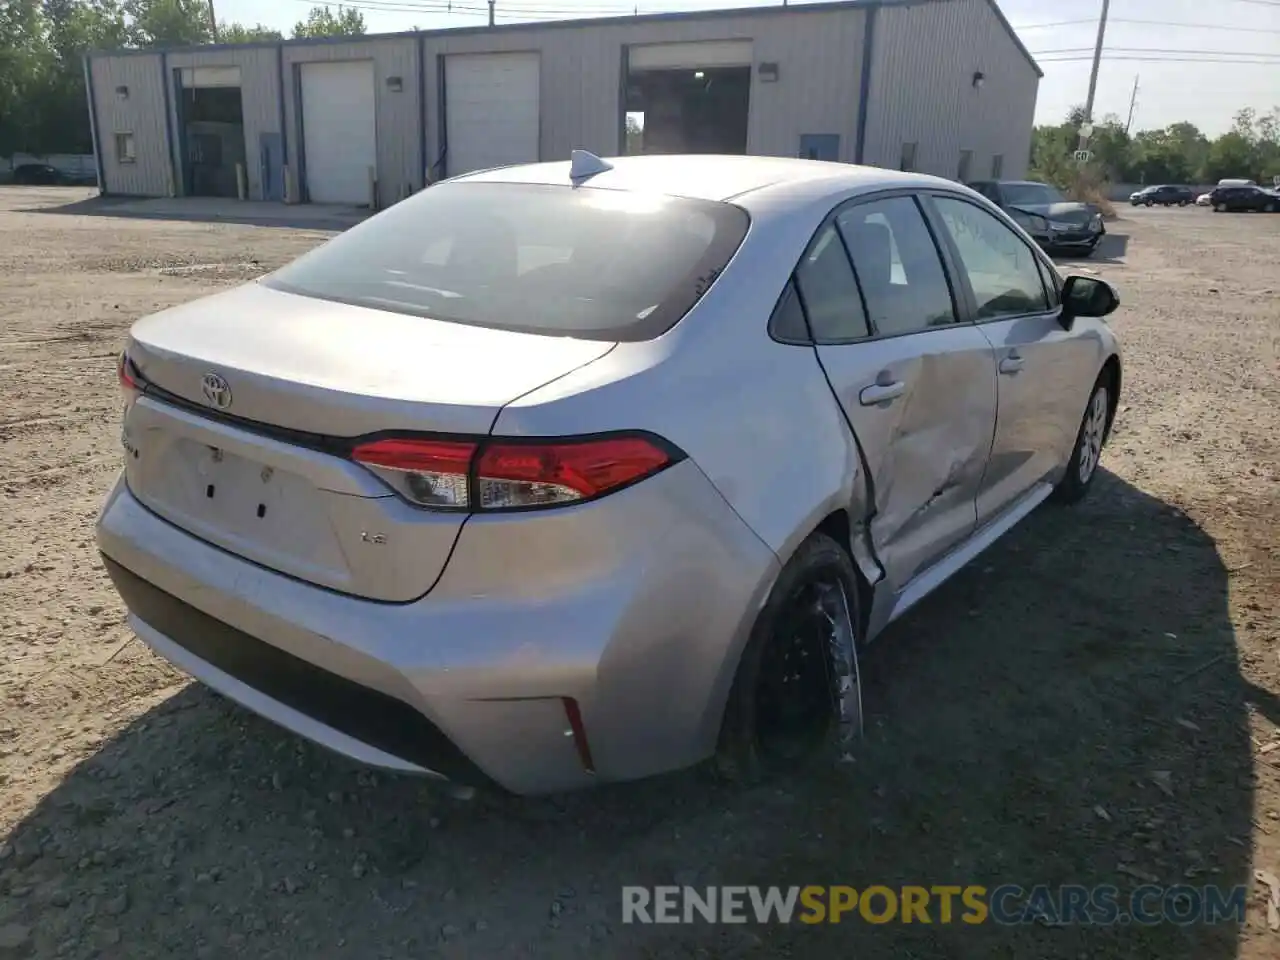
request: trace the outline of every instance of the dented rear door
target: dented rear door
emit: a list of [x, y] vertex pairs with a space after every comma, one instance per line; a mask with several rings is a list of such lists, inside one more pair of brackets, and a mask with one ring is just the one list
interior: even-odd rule
[[915, 198], [903, 193], [842, 206], [815, 239], [796, 271], [796, 284], [816, 343], [815, 349], [865, 456], [874, 506], [869, 529], [892, 592], [899, 592], [917, 575], [973, 533], [976, 525], [976, 500], [990, 454], [996, 415], [996, 378], [992, 346], [975, 326], [963, 321], [931, 235]]
[[841, 404], [864, 451], [870, 473], [875, 510], [870, 526], [877, 551], [895, 593], [974, 531], [977, 522], [976, 500], [990, 453], [996, 412], [996, 389], [991, 346], [976, 328], [966, 325], [857, 344], [817, 346], [818, 351]]

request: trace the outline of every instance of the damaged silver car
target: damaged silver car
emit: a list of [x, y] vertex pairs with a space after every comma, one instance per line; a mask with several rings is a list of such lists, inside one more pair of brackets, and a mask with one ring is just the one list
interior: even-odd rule
[[730, 156], [599, 158], [579, 151], [570, 162], [508, 167], [448, 180], [403, 201], [261, 280], [137, 321], [121, 358], [124, 469], [97, 523], [100, 550], [139, 636], [162, 656], [240, 704], [301, 735], [367, 764], [531, 795], [648, 776], [718, 757], [722, 770], [753, 778], [824, 750], [848, 751], [862, 724], [857, 656], [881, 631], [1047, 499], [1078, 501], [1093, 485], [1121, 386], [1121, 354], [1104, 319], [1119, 301], [1101, 279], [1060, 275], [1027, 234], [996, 206], [965, 186], [927, 176], [809, 160]]

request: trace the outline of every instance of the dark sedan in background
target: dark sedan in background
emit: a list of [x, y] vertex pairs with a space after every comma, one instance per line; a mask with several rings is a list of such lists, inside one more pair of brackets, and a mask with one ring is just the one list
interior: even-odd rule
[[9, 177], [10, 182], [16, 185], [43, 186], [92, 186], [97, 182], [95, 174], [72, 173], [46, 163], [24, 163], [15, 167]]
[[1190, 187], [1173, 185], [1156, 185], [1144, 188], [1131, 194], [1129, 198], [1131, 205], [1137, 206], [1141, 205], [1148, 206], [1160, 205], [1167, 206], [1187, 206], [1193, 204], [1196, 200], [1196, 194]]
[[1001, 207], [1027, 231], [1046, 252], [1060, 255], [1091, 254], [1106, 231], [1100, 210], [1092, 204], [1068, 200], [1054, 186], [1034, 181], [978, 181], [967, 184]]
[[1217, 187], [1209, 195], [1209, 204], [1215, 212], [1280, 212], [1280, 190], [1264, 188], [1252, 185]]

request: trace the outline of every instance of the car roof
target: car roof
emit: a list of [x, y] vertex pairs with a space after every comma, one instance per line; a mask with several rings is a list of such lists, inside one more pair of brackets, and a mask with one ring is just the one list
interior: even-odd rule
[[[781, 157], [700, 154], [696, 155], [655, 155], [606, 158], [609, 167], [581, 182], [597, 188], [645, 192], [716, 201], [734, 200], [778, 186], [808, 185], [807, 196], [828, 192], [832, 194], [898, 187], [957, 187], [955, 182], [931, 176], [845, 163]], [[456, 181], [550, 184], [570, 184], [570, 161], [505, 166], [455, 177]]]

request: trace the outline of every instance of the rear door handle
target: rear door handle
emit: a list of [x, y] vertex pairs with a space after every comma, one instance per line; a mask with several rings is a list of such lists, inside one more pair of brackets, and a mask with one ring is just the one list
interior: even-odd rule
[[1024, 361], [1020, 356], [1015, 353], [1011, 353], [1005, 357], [1000, 361], [998, 369], [1001, 374], [1014, 374], [1020, 371], [1023, 367]]
[[863, 388], [858, 396], [862, 406], [872, 406], [893, 400], [905, 394], [906, 384], [902, 381], [895, 381], [885, 384], [877, 383]]

